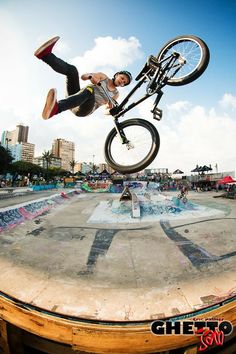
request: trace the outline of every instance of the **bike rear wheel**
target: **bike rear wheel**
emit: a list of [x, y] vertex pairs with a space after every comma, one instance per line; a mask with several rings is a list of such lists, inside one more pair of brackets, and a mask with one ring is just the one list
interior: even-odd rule
[[[209, 50], [205, 42], [201, 39], [195, 36], [191, 35], [185, 35], [174, 38], [165, 44], [165, 45], [156, 56], [159, 62], [168, 57], [174, 53], [179, 53], [184, 60], [185, 60], [185, 64], [181, 68], [172, 78], [167, 79], [167, 84], [173, 86], [179, 86], [187, 84], [195, 80], [202, 75], [207, 67], [209, 62], [210, 56]], [[168, 77], [172, 75], [176, 68], [173, 68], [168, 75]], [[162, 66], [166, 65], [164, 61], [161, 65]]]
[[142, 170], [146, 167], [153, 161], [157, 154], [160, 146], [160, 140], [158, 131], [152, 123], [142, 119], [136, 118], [127, 120], [119, 124], [130, 144], [122, 144], [120, 137], [115, 128], [112, 129], [107, 137], [104, 148], [106, 162], [115, 170], [121, 173], [126, 174], [138, 172]]

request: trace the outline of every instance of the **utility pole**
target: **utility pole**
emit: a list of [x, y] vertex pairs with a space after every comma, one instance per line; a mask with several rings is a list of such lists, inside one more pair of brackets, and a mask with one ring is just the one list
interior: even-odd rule
[[93, 176], [95, 173], [95, 168], [94, 161], [95, 155], [93, 153]]

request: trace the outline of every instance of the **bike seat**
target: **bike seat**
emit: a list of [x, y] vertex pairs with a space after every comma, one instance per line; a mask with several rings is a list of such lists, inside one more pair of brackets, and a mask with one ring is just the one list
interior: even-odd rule
[[145, 74], [151, 69], [157, 70], [155, 69], [157, 68], [159, 64], [157, 58], [155, 56], [151, 55], [147, 58], [147, 60], [144, 66], [140, 72], [136, 77], [135, 80], [137, 81]]

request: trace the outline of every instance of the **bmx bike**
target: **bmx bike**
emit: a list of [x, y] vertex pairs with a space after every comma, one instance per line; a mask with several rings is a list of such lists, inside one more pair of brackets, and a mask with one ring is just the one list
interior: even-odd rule
[[[104, 148], [105, 160], [114, 170], [124, 174], [139, 172], [149, 165], [154, 160], [158, 153], [160, 145], [160, 139], [159, 134], [155, 126], [150, 122], [144, 119], [138, 118], [132, 118], [119, 123], [119, 118], [136, 106], [151, 96], [156, 95], [152, 111], [153, 115], [153, 119], [159, 121], [162, 117], [162, 110], [157, 107], [163, 94], [162, 88], [166, 85], [175, 86], [179, 86], [188, 84], [200, 77], [208, 66], [210, 55], [209, 50], [205, 42], [198, 37], [191, 35], [183, 35], [175, 38], [166, 43], [156, 56], [150, 55], [146, 63], [136, 78], [137, 83], [120, 104], [110, 98], [106, 89], [102, 82], [100, 84], [109, 101], [112, 105], [110, 112], [114, 119], [115, 127], [111, 130], [106, 139]], [[131, 97], [144, 84], [146, 84], [146, 92], [142, 97], [126, 106]]]

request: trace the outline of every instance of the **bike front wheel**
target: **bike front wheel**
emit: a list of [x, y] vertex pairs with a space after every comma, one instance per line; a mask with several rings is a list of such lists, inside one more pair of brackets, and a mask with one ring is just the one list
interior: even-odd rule
[[160, 145], [160, 139], [158, 131], [152, 123], [143, 119], [136, 118], [127, 120], [119, 124], [125, 135], [129, 143], [122, 144], [120, 137], [115, 127], [112, 129], [106, 139], [104, 150], [106, 162], [116, 171], [124, 174], [128, 174], [138, 172], [142, 170], [149, 165], [155, 158], [158, 152]]
[[156, 56], [160, 63], [161, 67], [165, 65], [165, 59], [172, 55], [174, 53], [180, 54], [180, 60], [184, 61], [184, 65], [181, 65], [181, 69], [175, 74], [176, 67], [173, 67], [169, 73], [166, 83], [173, 86], [179, 86], [184, 85], [190, 83], [195, 80], [203, 74], [208, 65], [210, 57], [209, 49], [204, 41], [198, 37], [191, 35], [184, 35], [175, 38], [166, 43], [165, 45]]

